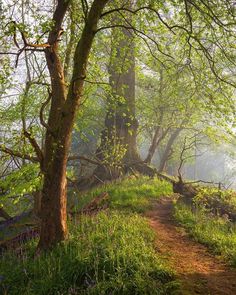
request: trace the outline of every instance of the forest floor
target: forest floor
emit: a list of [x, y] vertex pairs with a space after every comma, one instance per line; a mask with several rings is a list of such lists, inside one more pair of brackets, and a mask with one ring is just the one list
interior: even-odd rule
[[[0, 294], [33, 294], [37, 295], [48, 294], [73, 294], [69, 291], [74, 288], [78, 294], [96, 294], [111, 294], [111, 289], [116, 294], [142, 294], [221, 295], [236, 295], [236, 268], [231, 268], [224, 260], [235, 264], [235, 245], [234, 225], [230, 228], [228, 223], [202, 214], [191, 216], [192, 212], [189, 207], [188, 210], [179, 203], [175, 203], [177, 196], [173, 194], [172, 184], [156, 179], [129, 177], [129, 178], [99, 187], [75, 198], [75, 206], [71, 208], [70, 223], [70, 236], [67, 242], [58, 246], [48, 255], [36, 257], [33, 254], [38, 241], [35, 238], [34, 225], [24, 214], [12, 221], [0, 223], [0, 244], [10, 240], [17, 248], [9, 246], [9, 253], [4, 247], [0, 259]], [[18, 247], [15, 237], [29, 225], [32, 230], [32, 241]], [[221, 250], [213, 252], [221, 254], [221, 258], [210, 253], [209, 249]], [[97, 201], [104, 193], [106, 197], [101, 204]], [[195, 235], [196, 227], [202, 239]], [[197, 239], [208, 245], [207, 247], [197, 242]], [[205, 237], [205, 232], [209, 232], [209, 236]], [[220, 243], [220, 249], [214, 242]], [[233, 255], [222, 255], [229, 253]]]
[[208, 295], [236, 295], [236, 270], [231, 268], [217, 258], [217, 257], [210, 254], [206, 247], [192, 240], [182, 227], [178, 226], [173, 216], [173, 199], [169, 198], [162, 198], [161, 200], [153, 202], [153, 209], [149, 211], [145, 214], [150, 219], [150, 224], [157, 234], [157, 239], [156, 243], [157, 249], [168, 261], [170, 265], [176, 272], [177, 276], [181, 283], [181, 294], [186, 295], [193, 295], [197, 294]]

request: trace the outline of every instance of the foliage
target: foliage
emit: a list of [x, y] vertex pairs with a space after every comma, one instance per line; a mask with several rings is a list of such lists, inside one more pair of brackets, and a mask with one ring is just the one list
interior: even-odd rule
[[3, 206], [6, 208], [9, 213], [17, 214], [19, 209], [23, 210], [29, 207], [32, 203], [32, 197], [29, 197], [35, 192], [41, 189], [41, 185], [42, 179], [41, 175], [39, 173], [39, 169], [38, 164], [27, 164], [23, 166], [22, 165], [21, 169], [15, 170], [10, 173], [5, 177], [0, 180], [0, 188], [5, 193], [1, 195], [0, 202], [0, 207]]
[[232, 190], [219, 190], [218, 188], [210, 187], [199, 187], [198, 192], [198, 194], [194, 197], [194, 201], [197, 206], [205, 207], [208, 204], [218, 201], [217, 202], [222, 205], [222, 207], [226, 206], [230, 206], [232, 210], [236, 210], [236, 192]]

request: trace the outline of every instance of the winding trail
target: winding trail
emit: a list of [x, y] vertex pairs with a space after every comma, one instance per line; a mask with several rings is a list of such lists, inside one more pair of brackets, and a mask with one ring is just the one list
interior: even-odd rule
[[151, 226], [157, 232], [157, 242], [156, 240], [157, 249], [168, 261], [170, 265], [176, 272], [182, 286], [180, 295], [193, 295], [197, 294], [208, 295], [236, 295], [236, 269], [232, 269], [217, 258], [209, 253], [206, 247], [190, 239], [183, 229], [176, 224], [172, 216], [173, 204], [171, 198], [162, 198], [161, 200], [153, 204], [153, 209], [146, 214], [150, 221]]

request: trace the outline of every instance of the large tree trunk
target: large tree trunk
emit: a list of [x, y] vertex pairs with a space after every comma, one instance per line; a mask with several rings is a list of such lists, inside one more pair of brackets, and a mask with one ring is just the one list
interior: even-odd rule
[[123, 162], [135, 161], [138, 157], [137, 147], [136, 142], [138, 123], [135, 116], [135, 65], [134, 46], [135, 46], [133, 33], [125, 28], [121, 29], [113, 29], [111, 59], [109, 68], [110, 78], [110, 83], [112, 90], [112, 97], [108, 99], [108, 111], [106, 117], [105, 124], [108, 141], [113, 145], [119, 145], [125, 148], [125, 152], [122, 161]]
[[111, 55], [109, 68], [111, 92], [111, 96], [107, 98], [107, 112], [105, 120], [105, 128], [102, 132], [101, 137], [101, 143], [97, 151], [97, 157], [105, 164], [103, 168], [101, 166], [96, 169], [94, 174], [103, 180], [115, 178], [119, 176], [121, 171], [119, 167], [125, 165], [127, 166], [140, 160], [139, 154], [138, 154], [136, 141], [138, 124], [135, 115], [135, 63], [134, 48], [135, 46], [133, 32], [124, 28], [114, 28], [112, 34]]
[[47, 63], [51, 78], [52, 92], [51, 105], [45, 142], [45, 147], [43, 165], [44, 180], [42, 193], [41, 212], [41, 228], [39, 245], [38, 246], [40, 250], [50, 248], [67, 237], [66, 191], [67, 186], [66, 181], [66, 167], [71, 138], [72, 129], [76, 113], [82, 93], [89, 54], [97, 28], [97, 24], [103, 9], [108, 0], [94, 0], [94, 1], [88, 14], [82, 34], [75, 51], [74, 60], [74, 69], [68, 93], [66, 96], [65, 82], [63, 70], [58, 51], [58, 42], [59, 34], [64, 16], [68, 8], [69, 1], [59, 1], [53, 18], [55, 24], [53, 29], [50, 33], [48, 42], [51, 46], [46, 51], [46, 55]]

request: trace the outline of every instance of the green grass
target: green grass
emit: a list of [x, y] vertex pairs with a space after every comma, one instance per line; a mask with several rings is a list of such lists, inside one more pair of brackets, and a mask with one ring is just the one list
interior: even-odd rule
[[70, 224], [70, 235], [69, 239], [52, 250], [52, 252], [34, 258], [33, 254], [37, 240], [28, 244], [23, 256], [18, 257], [13, 253], [6, 253], [0, 263], [0, 274], [3, 278], [1, 285], [3, 295], [50, 295], [95, 294], [99, 295], [112, 294], [138, 294], [142, 295], [169, 294], [176, 294], [178, 286], [173, 274], [156, 250], [154, 242], [155, 237], [154, 233], [150, 228], [146, 219], [136, 212], [142, 212], [149, 207], [149, 200], [171, 192], [169, 185], [156, 179], [152, 180], [147, 178], [136, 179], [130, 178], [129, 179], [97, 189], [80, 198], [78, 206], [82, 207], [101, 191], [107, 191], [110, 196], [110, 209], [93, 217], [83, 216], [77, 221], [73, 220]]
[[206, 245], [216, 254], [221, 256], [226, 260], [232, 265], [236, 267], [236, 225], [232, 223], [226, 219], [218, 217], [208, 213], [205, 209], [201, 209], [199, 208], [196, 212], [192, 212], [191, 208], [178, 202], [175, 206], [175, 217], [180, 224], [185, 227], [188, 231], [197, 241], [202, 243]]
[[8, 294], [22, 294], [26, 295], [37, 294], [44, 295], [57, 294], [170, 294], [175, 287], [172, 273], [165, 265], [154, 249], [154, 234], [150, 229], [145, 219], [136, 214], [127, 215], [115, 211], [107, 213], [101, 213], [95, 217], [82, 217], [79, 223], [71, 224], [71, 235], [69, 240], [56, 248], [50, 253], [34, 259], [31, 255], [34, 245], [30, 245], [26, 257], [20, 259], [10, 253], [2, 259], [0, 267], [0, 272], [4, 277], [4, 287]]
[[134, 212], [141, 213], [145, 211], [150, 208], [150, 200], [159, 198], [162, 196], [171, 195], [173, 191], [172, 190], [172, 185], [168, 183], [157, 178], [140, 177], [138, 178], [133, 177], [129, 177], [124, 180], [115, 182], [111, 184], [104, 185], [85, 194], [76, 198], [76, 206], [75, 210], [80, 210], [88, 203], [102, 192], [108, 192], [110, 199], [110, 208], [120, 210], [125, 210], [130, 212]]

